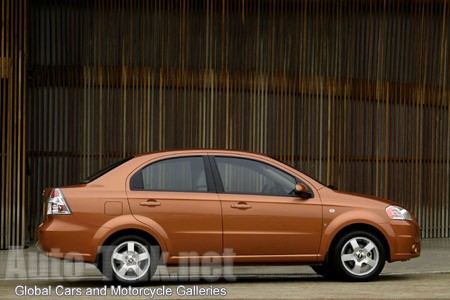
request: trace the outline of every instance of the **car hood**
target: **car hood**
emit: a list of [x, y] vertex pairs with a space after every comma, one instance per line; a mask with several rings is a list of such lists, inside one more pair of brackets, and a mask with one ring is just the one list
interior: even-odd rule
[[327, 188], [319, 190], [321, 198], [323, 204], [326, 205], [351, 206], [354, 207], [377, 208], [383, 209], [389, 205], [399, 205], [394, 202], [387, 200], [383, 198], [362, 194], [347, 192], [338, 191]]

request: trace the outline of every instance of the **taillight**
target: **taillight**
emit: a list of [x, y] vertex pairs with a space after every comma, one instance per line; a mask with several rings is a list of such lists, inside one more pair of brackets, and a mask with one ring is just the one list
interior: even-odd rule
[[71, 211], [60, 189], [56, 188], [57, 189], [53, 189], [48, 199], [47, 208], [47, 215], [64, 215], [71, 214]]

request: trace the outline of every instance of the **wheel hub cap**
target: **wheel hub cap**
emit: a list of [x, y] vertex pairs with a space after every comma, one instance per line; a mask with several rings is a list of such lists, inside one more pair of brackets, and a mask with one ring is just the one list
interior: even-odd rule
[[365, 259], [366, 257], [366, 256], [362, 250], [359, 250], [354, 253], [356, 254], [354, 254], [358, 261], [361, 261]]
[[126, 264], [129, 265], [136, 265], [137, 261], [136, 255], [134, 254], [128, 254], [125, 258]]

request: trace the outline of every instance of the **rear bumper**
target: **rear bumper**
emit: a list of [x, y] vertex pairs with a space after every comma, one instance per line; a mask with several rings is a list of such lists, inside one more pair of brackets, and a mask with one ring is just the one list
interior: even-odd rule
[[37, 246], [46, 256], [62, 259], [67, 259], [88, 262], [94, 262], [96, 257], [97, 249], [92, 249], [91, 244], [92, 238], [96, 231], [95, 228], [93, 228], [75, 223], [72, 216], [59, 216], [57, 217], [50, 217], [38, 227], [37, 234], [38, 237]]

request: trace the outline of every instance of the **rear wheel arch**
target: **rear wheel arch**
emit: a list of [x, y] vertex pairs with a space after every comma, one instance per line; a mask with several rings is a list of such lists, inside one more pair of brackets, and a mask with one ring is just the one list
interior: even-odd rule
[[118, 238], [122, 236], [129, 235], [135, 235], [145, 239], [151, 244], [160, 246], [159, 243], [156, 238], [147, 232], [143, 230], [131, 228], [129, 229], [123, 229], [113, 233], [107, 238], [105, 240], [103, 244], [103, 245], [107, 245]]
[[102, 248], [105, 246], [111, 245], [111, 243], [120, 238], [126, 236], [136, 236], [142, 238], [152, 245], [157, 246], [159, 247], [160, 251], [163, 251], [160, 244], [156, 238], [154, 236], [143, 230], [131, 228], [129, 229], [123, 229], [115, 232], [108, 236], [103, 243], [97, 253], [96, 262], [99, 268], [101, 269], [102, 255]]

